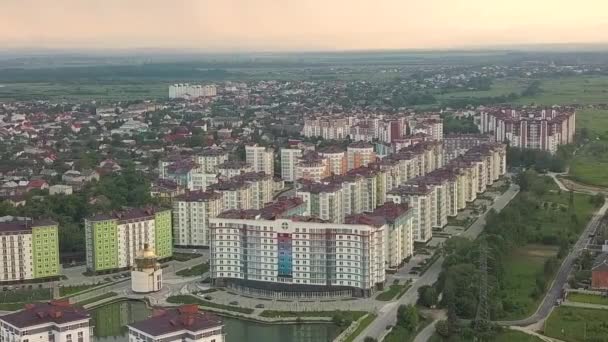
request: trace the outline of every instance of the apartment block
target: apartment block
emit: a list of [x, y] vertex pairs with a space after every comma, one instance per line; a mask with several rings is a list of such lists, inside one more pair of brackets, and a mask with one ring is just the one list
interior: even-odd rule
[[432, 236], [433, 219], [436, 218], [436, 194], [433, 187], [425, 186], [427, 185], [407, 184], [391, 190], [387, 195], [388, 200], [398, 204], [406, 204], [413, 209], [413, 239], [417, 242], [428, 242]]
[[256, 145], [249, 145], [245, 146], [246, 156], [246, 162], [252, 166], [254, 172], [264, 172], [269, 175], [274, 175], [274, 149]]
[[302, 155], [303, 151], [298, 148], [283, 148], [280, 150], [281, 170], [281, 176], [285, 181], [292, 182], [296, 180], [296, 165]]
[[59, 246], [58, 223], [48, 220], [15, 220], [11, 221], [0, 222], [0, 249], [3, 258], [0, 262], [0, 282], [8, 282], [47, 278], [59, 276], [60, 271], [59, 264]]
[[171, 210], [159, 208], [135, 208], [122, 211], [118, 211], [107, 214], [101, 214], [85, 219], [85, 236], [87, 269], [94, 272], [110, 270], [123, 269], [134, 265], [134, 260], [138, 252], [143, 249], [146, 244], [154, 249], [155, 254], [161, 259], [171, 257], [173, 244], [172, 235], [172, 217]]
[[343, 190], [341, 184], [331, 183], [310, 183], [308, 184], [304, 184], [301, 188], [297, 190], [296, 195], [304, 201], [306, 207], [306, 211], [309, 215], [329, 222], [340, 223], [344, 222], [345, 215], [343, 201]]
[[209, 246], [209, 219], [218, 215], [223, 211], [223, 201], [221, 193], [213, 192], [193, 191], [177, 197], [173, 202], [173, 233], [174, 245], [179, 246]]
[[329, 173], [335, 175], [341, 175], [347, 172], [347, 163], [346, 152], [343, 148], [333, 145], [335, 146], [329, 146], [325, 148], [319, 149], [318, 153], [322, 157], [328, 160], [329, 166]]
[[374, 146], [367, 142], [362, 141], [358, 141], [350, 144], [347, 148], [347, 169], [349, 170], [361, 167], [366, 166], [371, 163], [376, 161], [376, 155], [374, 151]]

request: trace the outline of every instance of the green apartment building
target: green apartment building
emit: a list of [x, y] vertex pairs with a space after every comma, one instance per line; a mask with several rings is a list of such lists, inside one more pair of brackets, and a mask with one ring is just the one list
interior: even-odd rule
[[0, 265], [0, 282], [19, 281], [54, 277], [59, 276], [59, 247], [58, 226], [56, 222], [48, 220], [33, 221], [28, 219], [15, 221], [0, 222]]
[[132, 266], [137, 252], [143, 249], [145, 244], [153, 246], [156, 254], [160, 259], [172, 257], [172, 217], [170, 209], [154, 208], [136, 208], [127, 210], [94, 216], [85, 220], [86, 253], [87, 269], [94, 272], [110, 270], [124, 269]]

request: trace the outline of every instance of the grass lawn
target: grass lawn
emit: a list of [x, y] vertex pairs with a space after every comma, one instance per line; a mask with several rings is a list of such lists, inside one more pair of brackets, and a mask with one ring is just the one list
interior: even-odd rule
[[608, 297], [603, 296], [599, 295], [579, 293], [571, 293], [567, 296], [567, 300], [570, 301], [584, 303], [596, 304], [601, 305], [607, 305], [608, 307]]
[[214, 308], [242, 313], [249, 314], [253, 313], [254, 310], [249, 308], [244, 308], [236, 306], [224, 305], [205, 300], [189, 295], [178, 295], [174, 296], [169, 296], [166, 301], [170, 303], [181, 304], [195, 304], [206, 307], [210, 308]]
[[179, 261], [182, 262], [187, 261], [192, 259], [197, 258], [201, 256], [201, 254], [193, 253], [184, 253], [174, 252], [172, 256], [173, 260]]
[[392, 284], [394, 285], [390, 285], [389, 289], [384, 291], [380, 293], [376, 296], [376, 300], [383, 301], [388, 301], [392, 300], [396, 297], [398, 297], [399, 298], [402, 294], [406, 292], [410, 285], [408, 284], [402, 284], [404, 285], [396, 284]]
[[608, 96], [608, 76], [569, 76], [542, 80], [540, 87], [543, 91], [535, 97], [527, 97], [516, 100], [516, 104], [525, 104], [552, 105], [556, 104], [560, 105], [569, 104], [598, 104], [605, 103]]
[[432, 319], [424, 317], [425, 316], [421, 316], [416, 331], [410, 331], [406, 329], [399, 325], [394, 326], [390, 333], [384, 338], [383, 342], [404, 342], [413, 341], [417, 334], [433, 321]]
[[42, 288], [44, 289], [20, 290], [0, 291], [0, 303], [27, 303], [36, 301], [51, 300], [51, 290], [48, 288]]
[[0, 87], [0, 99], [9, 101], [14, 100], [48, 100], [59, 101], [61, 100], [83, 102], [98, 101], [141, 100], [163, 98], [168, 97], [168, 86], [171, 82], [130, 82], [126, 83], [114, 82], [92, 82], [31, 83], [1, 83], [5, 86]]
[[363, 316], [368, 313], [364, 311], [343, 311], [339, 310], [329, 311], [300, 311], [302, 312], [290, 311], [265, 310], [259, 315], [262, 317], [274, 318], [283, 317], [333, 317], [336, 315], [341, 315], [345, 319], [355, 321]]
[[67, 286], [63, 286], [59, 288], [60, 296], [62, 297], [71, 295], [91, 288], [94, 287], [101, 285], [102, 284], [93, 284], [89, 285], [83, 285]]
[[344, 342], [351, 342], [357, 337], [361, 334], [361, 332], [375, 320], [377, 316], [375, 314], [371, 313], [370, 313], [362, 320], [356, 330], [345, 339], [344, 338]]
[[545, 324], [544, 334], [561, 340], [570, 342], [585, 341], [608, 341], [608, 310], [577, 308], [571, 307], [561, 306], [553, 310]]
[[[504, 330], [493, 337], [492, 342], [542, 342], [542, 340], [538, 337], [521, 332], [508, 329]], [[447, 341], [437, 334], [435, 333], [429, 340], [429, 342], [442, 342]], [[450, 340], [450, 341], [463, 342], [473, 342], [473, 340], [469, 340], [462, 338]]]
[[176, 275], [186, 277], [198, 276], [202, 276], [204, 273], [209, 271], [209, 263], [203, 263], [193, 267], [176, 272]]
[[593, 134], [599, 136], [608, 136], [608, 110], [592, 109], [583, 109], [576, 112], [576, 126], [577, 130], [584, 128], [586, 128]]
[[608, 186], [608, 175], [605, 171], [608, 167], [608, 142], [604, 140], [597, 141], [593, 141], [587, 144], [579, 150], [570, 163], [570, 169], [569, 173], [572, 179], [586, 184], [602, 186]]

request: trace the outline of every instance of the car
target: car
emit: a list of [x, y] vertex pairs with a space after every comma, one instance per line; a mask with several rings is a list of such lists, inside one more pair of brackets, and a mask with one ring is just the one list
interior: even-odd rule
[[264, 308], [265, 307], [264, 304], [258, 304], [254, 307], [257, 308]]
[[239, 304], [238, 303], [237, 301], [232, 301], [228, 304], [235, 306]]
[[208, 295], [207, 295], [203, 297], [205, 298], [203, 299], [208, 300], [213, 300], [213, 297]]
[[409, 274], [416, 275], [418, 274], [418, 271], [414, 270], [411, 270], [409, 273]]

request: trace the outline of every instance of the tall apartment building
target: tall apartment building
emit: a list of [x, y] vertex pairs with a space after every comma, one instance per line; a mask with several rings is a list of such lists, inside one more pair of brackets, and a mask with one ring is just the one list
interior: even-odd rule
[[570, 108], [536, 108], [530, 109], [492, 108], [479, 113], [479, 126], [480, 133], [489, 133], [493, 135], [495, 141], [500, 143], [507, 142], [513, 147], [543, 150], [553, 153], [557, 151], [558, 145], [574, 143], [576, 112]]
[[386, 247], [385, 230], [388, 225], [350, 224], [327, 223], [323, 221], [304, 217], [280, 218], [271, 220], [263, 219], [257, 214], [238, 211], [227, 211], [211, 221], [211, 277], [213, 284], [263, 293], [281, 293], [285, 296], [293, 295], [298, 297], [307, 292], [317, 293], [346, 292], [354, 296], [370, 296], [376, 288], [381, 288], [385, 283]]
[[0, 256], [0, 282], [7, 282], [46, 278], [59, 276], [59, 246], [58, 223], [48, 220], [35, 221], [29, 220], [19, 221], [12, 221], [0, 222]]
[[227, 180], [245, 173], [254, 172], [252, 165], [245, 162], [239, 161], [226, 161], [217, 167], [221, 180]]
[[316, 155], [315, 157], [304, 158], [298, 161], [296, 165], [296, 171], [295, 180], [305, 180], [318, 182], [322, 179], [330, 175], [329, 166], [329, 161]]
[[134, 260], [138, 252], [143, 249], [145, 244], [153, 248], [156, 255], [161, 259], [172, 256], [172, 219], [171, 210], [155, 208], [138, 208], [98, 215], [85, 219], [85, 235], [87, 270], [96, 272], [107, 270], [123, 269], [134, 265]]
[[227, 161], [228, 161], [228, 153], [223, 148], [217, 147], [207, 147], [195, 156], [195, 160], [199, 167], [201, 173], [209, 173], [213, 174], [218, 172], [218, 166]]
[[297, 190], [296, 195], [304, 201], [306, 207], [306, 211], [309, 215], [329, 222], [340, 223], [344, 222], [345, 215], [343, 201], [343, 192], [341, 184], [335, 183], [311, 183], [309, 184], [304, 184], [301, 188]]
[[174, 309], [165, 309], [155, 310], [153, 315], [149, 318], [145, 320], [128, 324], [129, 341], [135, 342], [144, 341], [168, 341], [209, 342], [225, 342], [225, 337], [224, 324], [221, 318], [211, 313], [199, 311], [198, 306], [193, 304], [191, 305], [183, 305]]
[[493, 137], [489, 135], [485, 134], [453, 134], [449, 135], [446, 135], [443, 140], [444, 160], [444, 164], [455, 158], [459, 156], [463, 155], [470, 149], [476, 146], [489, 143], [493, 141]]
[[173, 233], [174, 245], [179, 246], [209, 246], [209, 219], [218, 215], [223, 211], [223, 201], [221, 193], [214, 192], [210, 192], [195, 191], [176, 197], [173, 203]]
[[292, 182], [296, 180], [296, 165], [299, 159], [302, 155], [302, 150], [298, 148], [281, 148], [280, 152], [281, 168], [281, 178], [288, 182]]
[[346, 151], [341, 147], [333, 145], [335, 146], [329, 146], [325, 148], [320, 149], [318, 152], [321, 157], [328, 160], [329, 173], [335, 175], [341, 175], [347, 172], [347, 166]]
[[358, 141], [350, 144], [347, 148], [347, 169], [349, 170], [357, 168], [368, 165], [376, 160], [376, 155], [374, 151], [374, 146], [368, 142]]
[[182, 84], [174, 84], [169, 86], [169, 98], [174, 99], [178, 98], [189, 99], [201, 97], [212, 97], [217, 95], [217, 89], [215, 85], [191, 85], [187, 83]]
[[70, 305], [68, 300], [62, 300], [60, 301], [51, 301], [47, 303], [26, 304], [24, 309], [16, 312], [5, 315], [0, 317], [0, 340], [9, 342], [88, 342], [93, 340], [92, 327], [90, 324], [90, 316], [88, 312], [82, 308]]
[[388, 200], [400, 204], [406, 204], [413, 209], [413, 239], [417, 242], [428, 242], [432, 237], [432, 231], [433, 219], [436, 214], [436, 194], [433, 188], [425, 185], [407, 184], [390, 191], [387, 195]]
[[246, 162], [253, 167], [254, 172], [264, 172], [269, 175], [274, 175], [274, 149], [256, 145], [250, 145], [245, 147], [246, 155]]
[[306, 137], [321, 137], [327, 140], [341, 140], [346, 139], [350, 132], [350, 124], [348, 118], [342, 118], [327, 117], [323, 118], [311, 119], [305, 120], [302, 135]]

